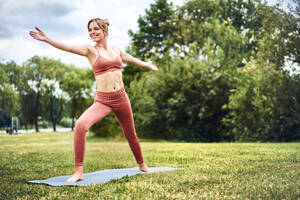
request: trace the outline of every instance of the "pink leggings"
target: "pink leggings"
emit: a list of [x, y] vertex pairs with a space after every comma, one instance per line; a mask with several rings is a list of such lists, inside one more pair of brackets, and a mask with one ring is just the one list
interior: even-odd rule
[[114, 92], [97, 92], [94, 102], [80, 117], [76, 122], [74, 138], [75, 165], [76, 166], [83, 166], [86, 138], [86, 133], [89, 128], [94, 124], [100, 120], [111, 112], [113, 112], [117, 118], [121, 126], [122, 126], [123, 132], [128, 142], [138, 164], [143, 164], [143, 159], [140, 144], [135, 131], [134, 122], [130, 101], [124, 88]]

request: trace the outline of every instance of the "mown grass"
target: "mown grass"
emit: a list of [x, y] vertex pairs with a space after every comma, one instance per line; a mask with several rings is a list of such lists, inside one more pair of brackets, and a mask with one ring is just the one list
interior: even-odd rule
[[[33, 134], [7, 135], [0, 135], [0, 199], [300, 199], [300, 143], [189, 143], [159, 142], [140, 140], [147, 166], [164, 166], [185, 168], [183, 170], [155, 173], [144, 175], [139, 175], [128, 177], [102, 184], [85, 187], [53, 187], [45, 185], [27, 184], [26, 180], [45, 179], [52, 177], [74, 173], [73, 133], [31, 133]], [[85, 173], [104, 169], [133, 167], [137, 165], [126, 141], [108, 141], [88, 136], [85, 157]]]

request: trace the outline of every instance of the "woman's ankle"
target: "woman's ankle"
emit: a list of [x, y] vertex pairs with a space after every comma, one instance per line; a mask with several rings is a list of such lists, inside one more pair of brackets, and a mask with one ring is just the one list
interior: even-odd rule
[[145, 164], [143, 163], [139, 164], [137, 164], [141, 167], [145, 166]]
[[76, 167], [75, 172], [76, 173], [83, 174], [83, 166], [76, 166], [75, 169]]

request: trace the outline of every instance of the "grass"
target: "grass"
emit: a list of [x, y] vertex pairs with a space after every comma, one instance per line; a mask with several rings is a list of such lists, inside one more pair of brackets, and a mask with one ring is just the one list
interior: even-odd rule
[[[38, 133], [14, 135], [0, 135], [0, 199], [300, 199], [300, 143], [175, 143], [140, 140], [145, 160], [148, 166], [164, 166], [185, 168], [183, 170], [156, 173], [126, 177], [106, 183], [87, 187], [54, 187], [43, 185], [27, 184], [26, 180], [45, 179], [52, 177], [74, 173], [73, 133]], [[126, 141], [108, 141], [88, 136], [85, 157], [85, 173], [104, 169], [133, 167], [137, 165]]]

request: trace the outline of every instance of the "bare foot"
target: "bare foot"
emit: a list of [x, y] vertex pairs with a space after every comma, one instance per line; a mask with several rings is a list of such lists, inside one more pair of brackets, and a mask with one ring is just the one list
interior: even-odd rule
[[76, 166], [75, 172], [72, 177], [71, 177], [67, 180], [65, 181], [68, 183], [74, 183], [81, 180], [84, 180], [83, 173], [83, 166]]
[[78, 181], [84, 180], [83, 174], [77, 173], [74, 174], [74, 175], [67, 180], [65, 181], [68, 183], [74, 183]]
[[139, 167], [140, 171], [148, 173], [151, 173], [151, 170], [144, 164], [143, 164], [139, 165]]

